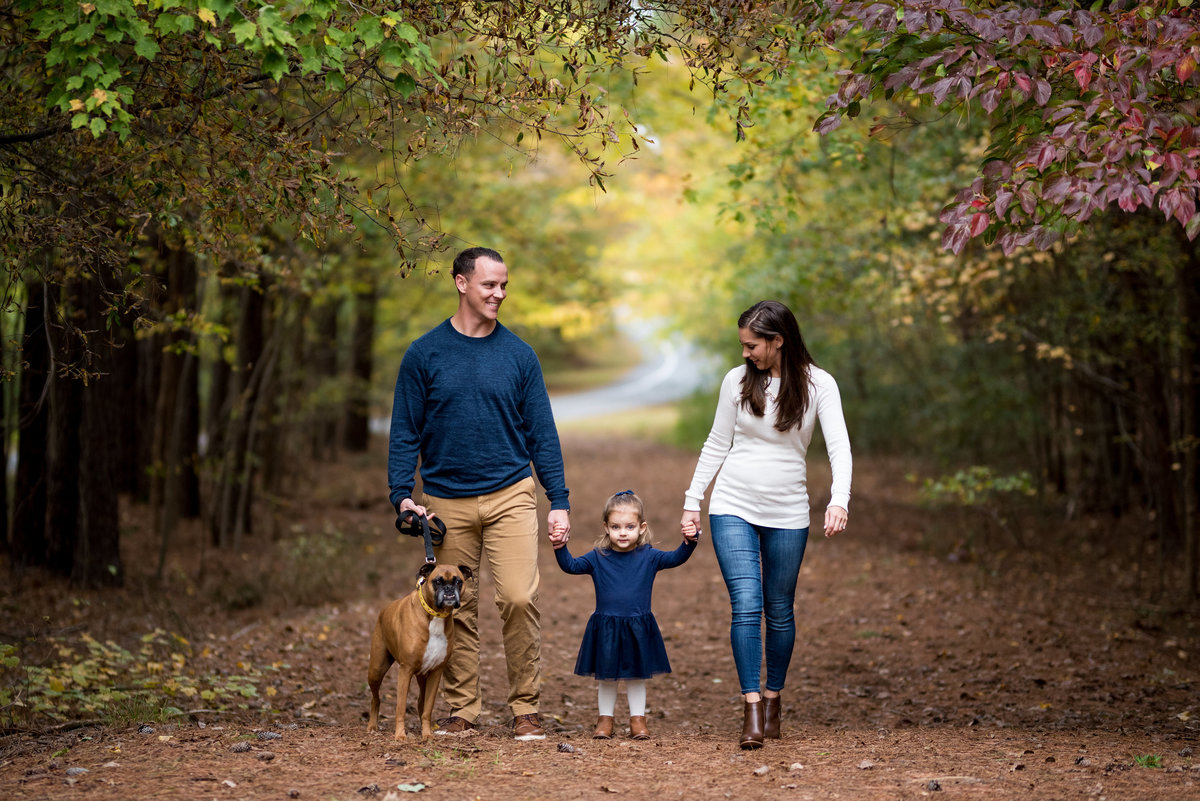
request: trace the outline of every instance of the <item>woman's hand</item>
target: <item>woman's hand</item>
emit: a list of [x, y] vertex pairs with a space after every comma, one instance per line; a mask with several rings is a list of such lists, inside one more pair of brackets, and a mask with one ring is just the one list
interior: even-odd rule
[[825, 513], [824, 532], [826, 537], [830, 537], [845, 530], [848, 524], [848, 511], [840, 506], [828, 506]]
[[702, 532], [700, 525], [700, 513], [697, 511], [692, 511], [684, 510], [681, 520], [681, 534], [684, 540], [694, 543]]

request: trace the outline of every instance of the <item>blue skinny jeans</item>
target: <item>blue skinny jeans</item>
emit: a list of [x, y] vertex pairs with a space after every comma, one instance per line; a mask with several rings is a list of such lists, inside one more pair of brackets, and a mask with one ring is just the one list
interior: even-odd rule
[[799, 571], [804, 555], [809, 529], [781, 529], [755, 525], [733, 515], [710, 515], [710, 528], [714, 551], [730, 596], [732, 611], [730, 639], [742, 694], [761, 692], [761, 667], [763, 659], [762, 625], [765, 616], [765, 650], [767, 670], [766, 690], [777, 692], [784, 688], [795, 641], [794, 597]]

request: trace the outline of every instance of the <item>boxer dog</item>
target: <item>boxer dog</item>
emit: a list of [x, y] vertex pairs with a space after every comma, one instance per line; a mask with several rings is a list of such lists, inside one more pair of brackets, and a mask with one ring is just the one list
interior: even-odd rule
[[372, 636], [367, 676], [372, 698], [367, 731], [377, 731], [380, 701], [379, 688], [393, 662], [398, 663], [395, 740], [406, 740], [405, 709], [412, 678], [416, 676], [422, 739], [431, 737], [433, 709], [443, 669], [453, 646], [454, 636], [452, 621], [454, 610], [460, 606], [463, 583], [473, 575], [465, 565], [453, 566], [424, 563], [418, 572], [416, 590], [387, 606], [380, 612]]

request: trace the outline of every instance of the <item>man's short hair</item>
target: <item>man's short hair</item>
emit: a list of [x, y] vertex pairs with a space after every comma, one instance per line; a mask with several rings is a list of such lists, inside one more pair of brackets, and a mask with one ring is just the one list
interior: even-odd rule
[[503, 259], [497, 251], [484, 247], [473, 247], [461, 251], [455, 258], [453, 264], [452, 275], [457, 276], [461, 275], [469, 277], [474, 272], [476, 259], [485, 258], [498, 262], [503, 263]]

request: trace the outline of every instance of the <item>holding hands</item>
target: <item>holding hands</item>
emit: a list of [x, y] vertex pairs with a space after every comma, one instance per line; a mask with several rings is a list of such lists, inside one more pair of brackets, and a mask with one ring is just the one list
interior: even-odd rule
[[565, 510], [552, 510], [548, 516], [547, 523], [549, 532], [548, 536], [554, 548], [558, 549], [564, 546], [568, 541], [571, 527], [569, 513]]
[[702, 532], [700, 525], [700, 513], [697, 511], [691, 511], [685, 510], [681, 518], [681, 535], [686, 542], [695, 543]]

